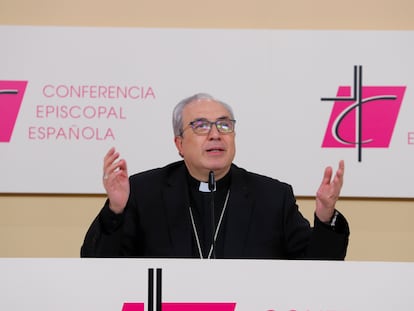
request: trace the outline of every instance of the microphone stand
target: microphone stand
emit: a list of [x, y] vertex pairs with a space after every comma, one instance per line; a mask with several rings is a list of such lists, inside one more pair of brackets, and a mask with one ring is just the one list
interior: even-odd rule
[[215, 250], [216, 252], [215, 233], [216, 229], [215, 220], [215, 209], [214, 192], [216, 185], [214, 173], [215, 172], [211, 171], [209, 173], [208, 186], [211, 196], [210, 194], [211, 199], [210, 204], [211, 211], [212, 231], [212, 251], [211, 258], [215, 259], [216, 257]]

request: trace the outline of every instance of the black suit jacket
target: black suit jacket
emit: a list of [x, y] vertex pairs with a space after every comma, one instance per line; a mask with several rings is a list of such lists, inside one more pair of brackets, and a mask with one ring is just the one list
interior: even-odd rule
[[[223, 258], [290, 259], [344, 259], [348, 245], [349, 227], [344, 217], [340, 213], [335, 228], [320, 222], [316, 217], [313, 229], [298, 209], [291, 186], [280, 181], [253, 173], [232, 164], [230, 194], [225, 216], [226, 224], [219, 236], [223, 241]], [[189, 194], [186, 168], [182, 160], [164, 167], [136, 174], [130, 177], [131, 193], [126, 207], [122, 215], [116, 215], [110, 211], [107, 202], [88, 230], [81, 251], [81, 257], [158, 257], [183, 258], [194, 257], [194, 234], [191, 223], [189, 209]]]

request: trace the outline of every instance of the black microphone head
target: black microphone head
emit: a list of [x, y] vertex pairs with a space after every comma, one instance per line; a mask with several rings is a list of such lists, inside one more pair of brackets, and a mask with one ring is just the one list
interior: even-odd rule
[[211, 171], [209, 173], [208, 183], [208, 187], [210, 191], [214, 191], [215, 189], [215, 178], [214, 173], [215, 172]]

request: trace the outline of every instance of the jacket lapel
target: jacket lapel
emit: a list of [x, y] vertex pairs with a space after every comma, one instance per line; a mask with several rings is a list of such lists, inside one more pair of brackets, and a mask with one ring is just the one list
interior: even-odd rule
[[167, 181], [163, 188], [163, 192], [164, 206], [168, 224], [173, 254], [178, 257], [192, 257], [192, 242], [191, 223], [189, 213], [189, 199], [188, 184], [186, 176], [186, 170], [182, 161], [182, 164], [176, 168], [173, 168], [167, 177]]
[[246, 172], [234, 165], [232, 165], [232, 173], [230, 191], [230, 195], [228, 205], [225, 235], [224, 254], [224, 258], [242, 258], [243, 256], [245, 246], [247, 241], [253, 207], [253, 203], [252, 198], [248, 196], [247, 177]]

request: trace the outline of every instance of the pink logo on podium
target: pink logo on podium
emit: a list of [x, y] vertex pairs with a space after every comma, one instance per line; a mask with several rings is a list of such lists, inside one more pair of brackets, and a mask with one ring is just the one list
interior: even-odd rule
[[10, 142], [10, 141], [15, 125], [20, 109], [23, 98], [27, 85], [27, 81], [0, 81], [0, 142]]
[[388, 148], [390, 143], [404, 95], [406, 86], [362, 86], [362, 66], [354, 66], [354, 83], [353, 88], [350, 86], [339, 86], [336, 97], [332, 98], [322, 98], [321, 101], [333, 101], [334, 104], [322, 144], [323, 148], [358, 148], [358, 161], [362, 162], [362, 148]]
[[[176, 302], [175, 303], [169, 302], [162, 302], [161, 292], [162, 294], [162, 270], [158, 268], [156, 271], [156, 277], [154, 274], [154, 269], [148, 269], [148, 300], [147, 311], [234, 311], [235, 309], [236, 303], [232, 302]], [[145, 311], [145, 304], [142, 302], [125, 302], [122, 307], [122, 311]], [[154, 293], [154, 283], [156, 288]]]
[[[162, 311], [234, 311], [236, 303], [181, 303], [162, 303]], [[144, 303], [124, 303], [122, 311], [144, 311], [145, 309]]]

